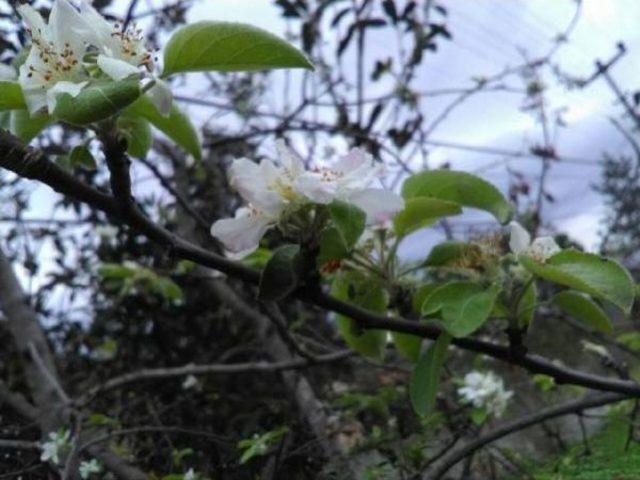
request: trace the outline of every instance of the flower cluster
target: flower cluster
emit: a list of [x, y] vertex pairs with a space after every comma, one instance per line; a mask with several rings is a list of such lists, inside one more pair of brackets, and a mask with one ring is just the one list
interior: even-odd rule
[[[93, 80], [103, 75], [116, 81], [131, 77], [140, 78], [144, 70], [147, 74], [153, 69], [152, 53], [146, 49], [144, 38], [135, 26], [126, 29], [119, 24], [112, 25], [93, 8], [87, 0], [82, 0], [79, 11], [66, 0], [55, 0], [47, 23], [35, 9], [28, 5], [19, 5], [18, 10], [27, 28], [31, 41], [31, 48], [24, 64], [20, 67], [18, 80], [22, 88], [27, 106], [31, 115], [46, 109], [50, 114], [55, 110], [57, 96], [64, 93], [75, 97]], [[161, 80], [155, 79], [149, 94], [162, 114], [167, 114], [171, 104], [171, 92]]]
[[372, 157], [363, 150], [356, 148], [330, 166], [320, 166], [307, 170], [301, 160], [281, 140], [277, 144], [280, 161], [280, 166], [269, 160], [262, 160], [259, 164], [245, 158], [238, 159], [231, 165], [229, 177], [230, 183], [247, 203], [236, 211], [235, 218], [218, 220], [212, 226], [211, 233], [222, 242], [229, 251], [235, 254], [246, 254], [256, 249], [262, 236], [270, 229], [277, 225], [283, 216], [304, 205], [313, 204], [328, 204], [335, 200], [341, 200], [355, 205], [367, 213], [367, 223], [383, 222], [403, 207], [403, 200], [391, 191], [367, 187], [382, 174], [382, 165], [374, 162]]
[[499, 417], [503, 414], [507, 406], [509, 400], [513, 395], [512, 391], [505, 390], [504, 384], [502, 379], [492, 372], [486, 372], [474, 371], [465, 375], [462, 386], [458, 389], [458, 393], [464, 402], [472, 405], [476, 408], [482, 408], [489, 414]]
[[50, 432], [48, 436], [49, 440], [41, 444], [41, 461], [46, 462], [50, 461], [55, 464], [59, 464], [61, 455], [70, 450], [70, 432], [67, 430], [62, 430], [55, 432]]
[[532, 243], [530, 234], [517, 222], [510, 222], [510, 238], [509, 245], [512, 252], [517, 255], [523, 254], [533, 257], [536, 261], [543, 262], [561, 250], [553, 238], [549, 236], [540, 237], [533, 240]]

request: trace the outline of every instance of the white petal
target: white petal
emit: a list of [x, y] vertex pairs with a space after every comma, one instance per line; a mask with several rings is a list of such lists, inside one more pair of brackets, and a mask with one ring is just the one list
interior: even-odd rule
[[84, 39], [77, 34], [77, 30], [83, 28], [85, 24], [83, 19], [75, 8], [66, 0], [55, 0], [49, 16], [48, 23], [50, 34], [50, 39], [61, 52], [67, 45], [74, 53], [76, 57], [81, 57], [84, 52]]
[[47, 91], [46, 97], [48, 112], [53, 113], [56, 107], [58, 94], [68, 94], [75, 98], [88, 83], [89, 82], [84, 82], [76, 83], [64, 81], [60, 81]]
[[91, 4], [88, 0], [82, 0], [80, 4], [80, 14], [84, 21], [84, 25], [80, 27], [82, 36], [86, 42], [98, 48], [103, 53], [109, 54], [112, 56], [116, 54], [117, 50], [118, 42], [112, 35], [114, 30], [113, 25], [104, 18]]
[[125, 61], [102, 54], [99, 54], [97, 58], [98, 67], [106, 74], [114, 80], [118, 81], [134, 75], [139, 75], [140, 73], [139, 69], [135, 66]]
[[517, 222], [513, 221], [509, 223], [510, 229], [510, 237], [509, 244], [511, 251], [517, 255], [523, 252], [528, 249], [531, 243], [531, 235]]
[[294, 188], [296, 192], [313, 202], [323, 204], [330, 203], [336, 197], [338, 190], [338, 184], [334, 181], [325, 180], [320, 173], [314, 172], [305, 172], [294, 180]]
[[291, 149], [287, 147], [283, 139], [277, 139], [276, 142], [276, 149], [277, 149], [279, 158], [282, 164], [292, 177], [296, 177], [301, 174], [304, 170], [304, 165], [301, 160]]
[[332, 169], [340, 172], [343, 174], [347, 174], [365, 165], [372, 165], [372, 158], [370, 154], [364, 150], [359, 148], [353, 148], [337, 162]]
[[226, 249], [233, 253], [243, 252], [250, 253], [258, 247], [260, 240], [269, 228], [273, 225], [269, 218], [259, 214], [251, 214], [247, 208], [240, 208], [236, 213], [235, 218], [224, 219], [216, 221], [211, 228], [211, 234], [223, 243]]
[[230, 176], [229, 181], [232, 187], [236, 189], [242, 198], [256, 207], [273, 215], [277, 215], [285, 206], [285, 201], [279, 193], [271, 188], [271, 185], [279, 179], [279, 170], [273, 163], [268, 160], [264, 160], [259, 164], [245, 158], [234, 160], [229, 171]]
[[46, 92], [50, 84], [45, 80], [43, 76], [38, 73], [32, 73], [30, 67], [36, 68], [37, 71], [41, 71], [41, 69], [44, 65], [37, 50], [32, 47], [24, 64], [20, 67], [18, 81], [22, 88], [25, 100], [29, 113], [33, 115], [47, 106]]
[[534, 257], [540, 260], [544, 261], [555, 254], [561, 251], [555, 240], [549, 236], [541, 237], [535, 239], [531, 245], [529, 249]]
[[0, 81], [13, 81], [17, 79], [17, 75], [16, 71], [12, 66], [0, 63]]
[[349, 196], [346, 200], [362, 209], [367, 215], [367, 224], [378, 223], [383, 223], [391, 219], [393, 215], [404, 207], [404, 201], [402, 198], [391, 191], [382, 189], [367, 189], [355, 192]]
[[156, 77], [155, 83], [147, 93], [158, 110], [160, 114], [166, 117], [170, 114], [173, 98], [172, 92], [167, 83]]
[[17, 9], [25, 24], [31, 32], [31, 34], [37, 38], [48, 38], [48, 29], [42, 17], [39, 12], [29, 5], [20, 5]]

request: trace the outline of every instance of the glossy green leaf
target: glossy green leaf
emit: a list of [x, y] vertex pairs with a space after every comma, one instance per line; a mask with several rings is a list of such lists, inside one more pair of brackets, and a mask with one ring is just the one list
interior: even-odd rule
[[274, 301], [283, 299], [296, 289], [300, 281], [300, 249], [299, 245], [284, 245], [277, 249], [267, 263], [261, 275], [259, 286], [259, 298], [263, 300], [272, 300]]
[[439, 336], [420, 357], [412, 373], [410, 381], [410, 398], [414, 411], [421, 416], [425, 416], [432, 412], [435, 405], [440, 377], [446, 358], [447, 350], [451, 342], [451, 336], [444, 332], [439, 335]]
[[342, 236], [336, 227], [331, 227], [324, 230], [321, 234], [319, 242], [320, 249], [317, 258], [317, 264], [318, 268], [321, 268], [329, 262], [333, 260], [340, 260], [349, 256], [350, 250], [345, 244]]
[[402, 195], [406, 200], [417, 197], [430, 197], [457, 203], [464, 206], [476, 208], [490, 212], [503, 224], [507, 223], [513, 216], [513, 206], [504, 197], [496, 187], [482, 179], [466, 172], [447, 170], [429, 170], [410, 176], [405, 182], [402, 188]]
[[[375, 312], [384, 312], [388, 304], [388, 294], [381, 284], [375, 279], [357, 271], [341, 272], [333, 281], [331, 292], [336, 298]], [[387, 334], [386, 331], [360, 328], [356, 322], [346, 316], [338, 315], [337, 320], [339, 332], [349, 347], [363, 355], [379, 359], [384, 357]]]
[[0, 81], [0, 111], [9, 110], [18, 110], [25, 109], [26, 107], [22, 89], [18, 83], [6, 81]]
[[26, 110], [16, 110], [11, 111], [10, 126], [10, 131], [24, 142], [27, 143], [37, 136], [38, 134], [53, 122], [52, 118], [47, 115], [39, 115], [31, 117]]
[[128, 114], [124, 114], [119, 116], [117, 123], [118, 127], [127, 140], [127, 152], [131, 157], [140, 158], [145, 157], [151, 147], [153, 138], [150, 125], [148, 121], [141, 117]]
[[354, 246], [364, 231], [366, 220], [366, 216], [365, 212], [356, 206], [342, 201], [335, 200], [327, 206], [328, 208], [332, 223], [336, 228], [346, 247], [350, 249]]
[[399, 332], [392, 332], [392, 337], [395, 347], [402, 356], [413, 362], [417, 362], [419, 357], [423, 338], [411, 334]]
[[611, 321], [607, 315], [600, 306], [593, 301], [582, 294], [574, 291], [564, 291], [557, 294], [553, 297], [553, 303], [559, 307], [565, 313], [587, 324], [596, 330], [606, 334], [612, 333], [612, 326]]
[[460, 214], [462, 210], [460, 205], [456, 203], [435, 198], [425, 197], [408, 198], [405, 202], [404, 209], [397, 213], [393, 220], [394, 230], [398, 236], [405, 236], [417, 230], [433, 224], [440, 218]]
[[111, 117], [137, 100], [142, 95], [138, 80], [123, 80], [121, 81], [96, 84], [87, 86], [75, 97], [65, 93], [59, 94], [53, 116], [57, 119], [70, 124], [82, 126]]
[[162, 116], [148, 96], [143, 95], [126, 110], [127, 114], [144, 118], [159, 130], [199, 161], [202, 156], [199, 137], [196, 130], [188, 117], [173, 103], [169, 116]]
[[83, 145], [81, 145], [73, 148], [69, 154], [69, 159], [71, 167], [79, 167], [91, 171], [95, 170], [97, 166], [95, 159], [87, 147]]
[[518, 324], [521, 328], [531, 324], [535, 315], [537, 299], [537, 289], [535, 283], [532, 282], [528, 287], [520, 299], [517, 310], [517, 314]]
[[313, 67], [305, 55], [287, 42], [268, 32], [255, 27], [243, 24], [212, 21], [201, 21], [182, 27], [173, 34], [164, 49], [164, 65], [163, 76], [184, 72], [227, 71], [250, 71], [280, 68], [303, 68], [312, 69]]
[[469, 335], [482, 326], [489, 317], [493, 309], [496, 298], [501, 289], [494, 284], [486, 290], [476, 283], [459, 281], [453, 281], [442, 286], [433, 291], [426, 299], [422, 307], [422, 315], [426, 318], [438, 318], [441, 326], [450, 334], [455, 337], [463, 337]]
[[555, 254], [544, 263], [538, 262], [532, 258], [524, 255], [519, 256], [520, 263], [532, 273], [543, 279], [581, 291], [595, 297], [612, 303], [628, 314], [632, 307], [636, 291], [634, 283], [629, 272], [616, 262], [597, 255], [578, 251], [574, 249], [568, 249]]

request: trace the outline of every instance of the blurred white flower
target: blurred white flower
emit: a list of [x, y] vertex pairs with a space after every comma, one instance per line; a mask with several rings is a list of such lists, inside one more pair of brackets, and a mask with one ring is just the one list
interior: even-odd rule
[[281, 140], [277, 144], [281, 166], [266, 159], [257, 164], [246, 158], [235, 160], [230, 169], [230, 184], [248, 204], [236, 211], [235, 218], [218, 220], [212, 226], [211, 233], [222, 242], [230, 252], [247, 254], [256, 249], [262, 236], [271, 228], [275, 226], [283, 213], [293, 206], [309, 203], [327, 204], [336, 199], [351, 203], [365, 211], [369, 223], [383, 221], [404, 206], [399, 196], [387, 190], [367, 188], [370, 183], [382, 173], [381, 165], [374, 164], [372, 157], [360, 149], [354, 149], [332, 166], [306, 170], [302, 162]]
[[184, 474], [183, 479], [184, 480], [196, 480], [197, 476], [194, 471], [193, 468], [191, 468]]
[[531, 241], [531, 235], [517, 222], [513, 221], [509, 223], [510, 229], [510, 236], [509, 245], [512, 252], [517, 255], [524, 254], [532, 257], [538, 261], [543, 262], [561, 250], [553, 238], [549, 236], [539, 237]]
[[40, 458], [42, 462], [46, 462], [50, 461], [55, 464], [59, 464], [60, 460], [60, 455], [70, 448], [69, 438], [71, 433], [67, 430], [62, 430], [55, 432], [50, 432], [48, 436], [49, 440], [41, 444], [41, 456]]
[[25, 63], [19, 69], [19, 80], [29, 112], [33, 114], [45, 108], [51, 113], [55, 110], [57, 95], [64, 93], [76, 97], [88, 82], [88, 76], [83, 68], [82, 62], [86, 46], [80, 33], [85, 27], [81, 16], [67, 0], [55, 0], [50, 13], [47, 24], [35, 9], [28, 5], [19, 5], [18, 11], [27, 28], [27, 32], [31, 39], [31, 47]]
[[473, 371], [465, 375], [463, 385], [458, 389], [458, 393], [464, 402], [468, 403], [477, 408], [483, 408], [490, 414], [499, 417], [503, 414], [507, 406], [509, 400], [513, 395], [512, 391], [505, 390], [504, 384], [502, 379], [492, 372], [487, 372]]
[[102, 468], [101, 464], [95, 459], [88, 461], [84, 461], [80, 463], [79, 469], [79, 473], [82, 479], [86, 480], [93, 474], [97, 474], [101, 472]]
[[200, 383], [197, 378], [193, 375], [188, 375], [185, 379], [182, 384], [182, 389], [186, 390], [199, 387]]

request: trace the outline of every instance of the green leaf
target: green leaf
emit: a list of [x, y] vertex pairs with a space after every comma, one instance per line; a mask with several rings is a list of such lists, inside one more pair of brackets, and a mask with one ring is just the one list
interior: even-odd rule
[[414, 231], [431, 225], [441, 218], [446, 216], [457, 215], [462, 212], [461, 206], [456, 203], [435, 198], [423, 197], [415, 197], [406, 200], [404, 208], [394, 218], [393, 223], [396, 234], [401, 237], [405, 236]]
[[[384, 312], [388, 304], [388, 294], [382, 285], [375, 279], [367, 276], [361, 272], [349, 271], [337, 275], [333, 282], [331, 292], [336, 298], [375, 312]], [[387, 333], [381, 330], [363, 329], [353, 320], [343, 315], [337, 315], [338, 331], [349, 346], [354, 350], [363, 355], [379, 359], [384, 357]]]
[[420, 357], [412, 373], [410, 381], [410, 395], [411, 403], [416, 414], [423, 416], [428, 415], [434, 408], [436, 399], [438, 386], [441, 373], [446, 357], [447, 349], [451, 342], [451, 336], [444, 332], [439, 335], [439, 336]]
[[142, 95], [138, 80], [121, 80], [123, 81], [103, 83], [87, 86], [75, 97], [65, 93], [58, 95], [53, 117], [73, 125], [85, 125], [109, 118], [131, 104]]
[[586, 293], [596, 298], [608, 301], [619, 307], [624, 313], [629, 314], [633, 303], [636, 291], [632, 278], [628, 271], [614, 261], [600, 256], [571, 249], [567, 249], [552, 256], [545, 263], [541, 263], [525, 255], [519, 255], [519, 262], [532, 273], [543, 279]]
[[302, 53], [287, 42], [268, 32], [252, 26], [234, 23], [210, 21], [201, 21], [181, 28], [172, 35], [164, 50], [164, 64], [163, 77], [182, 72], [225, 71], [250, 71], [280, 68], [302, 68], [313, 69], [312, 65]]
[[83, 145], [77, 146], [72, 149], [69, 155], [69, 160], [72, 167], [79, 167], [89, 171], [94, 171], [97, 167], [95, 159], [87, 147]]
[[300, 282], [300, 246], [291, 244], [282, 246], [277, 249], [269, 260], [262, 272], [259, 285], [259, 298], [263, 300], [280, 300], [284, 298], [294, 291]]
[[422, 342], [422, 338], [415, 335], [399, 332], [392, 332], [392, 336], [395, 347], [402, 356], [415, 363], [419, 359]]
[[145, 119], [199, 161], [202, 156], [198, 135], [188, 116], [185, 115], [174, 103], [168, 116], [163, 116], [157, 109], [149, 97], [143, 94], [139, 99], [126, 109], [126, 113], [134, 116], [138, 116]]
[[167, 277], [162, 276], [158, 276], [155, 280], [154, 285], [156, 291], [166, 300], [175, 303], [181, 303], [183, 299], [183, 293], [181, 288], [171, 279]]
[[479, 246], [475, 244], [455, 241], [447, 241], [435, 246], [431, 251], [424, 263], [425, 266], [437, 267], [438, 266], [451, 266], [457, 264], [466, 264], [471, 259], [480, 255], [481, 251]]
[[53, 121], [48, 115], [38, 115], [31, 118], [29, 114], [26, 110], [16, 110], [11, 111], [10, 126], [10, 131], [24, 142], [28, 143], [34, 138]]
[[523, 327], [530, 325], [533, 320], [535, 313], [537, 298], [537, 289], [535, 283], [532, 282], [527, 288], [520, 300], [518, 305], [517, 312], [518, 326]]
[[466, 172], [447, 170], [429, 170], [410, 176], [404, 183], [402, 189], [402, 195], [406, 200], [417, 197], [430, 197], [457, 203], [464, 206], [477, 208], [492, 213], [500, 223], [505, 224], [513, 217], [513, 207], [504, 197], [496, 187], [482, 179]]
[[119, 116], [117, 123], [118, 127], [127, 140], [127, 152], [131, 157], [142, 158], [146, 156], [152, 145], [152, 134], [150, 125], [148, 121], [141, 117], [128, 114], [123, 114]]
[[18, 83], [6, 81], [0, 81], [0, 111], [9, 110], [21, 110], [26, 108], [22, 89]]
[[594, 329], [603, 333], [608, 334], [612, 334], [612, 325], [610, 320], [602, 308], [593, 301], [580, 293], [572, 291], [564, 291], [557, 294], [553, 297], [553, 301], [561, 310], [575, 318], [586, 323]]
[[482, 326], [489, 317], [493, 309], [500, 287], [493, 285], [485, 290], [479, 285], [471, 282], [453, 281], [438, 288], [429, 295], [422, 306], [422, 316], [428, 318], [439, 315], [441, 326], [450, 334], [455, 337], [463, 337], [469, 335]]
[[350, 251], [345, 244], [342, 236], [336, 227], [331, 227], [324, 230], [321, 234], [319, 242], [320, 248], [316, 261], [318, 268], [322, 268], [326, 264], [332, 260], [340, 260], [349, 256]]
[[327, 206], [333, 224], [336, 228], [345, 246], [350, 250], [356, 243], [364, 231], [366, 220], [366, 213], [356, 206], [342, 201], [335, 200]]

